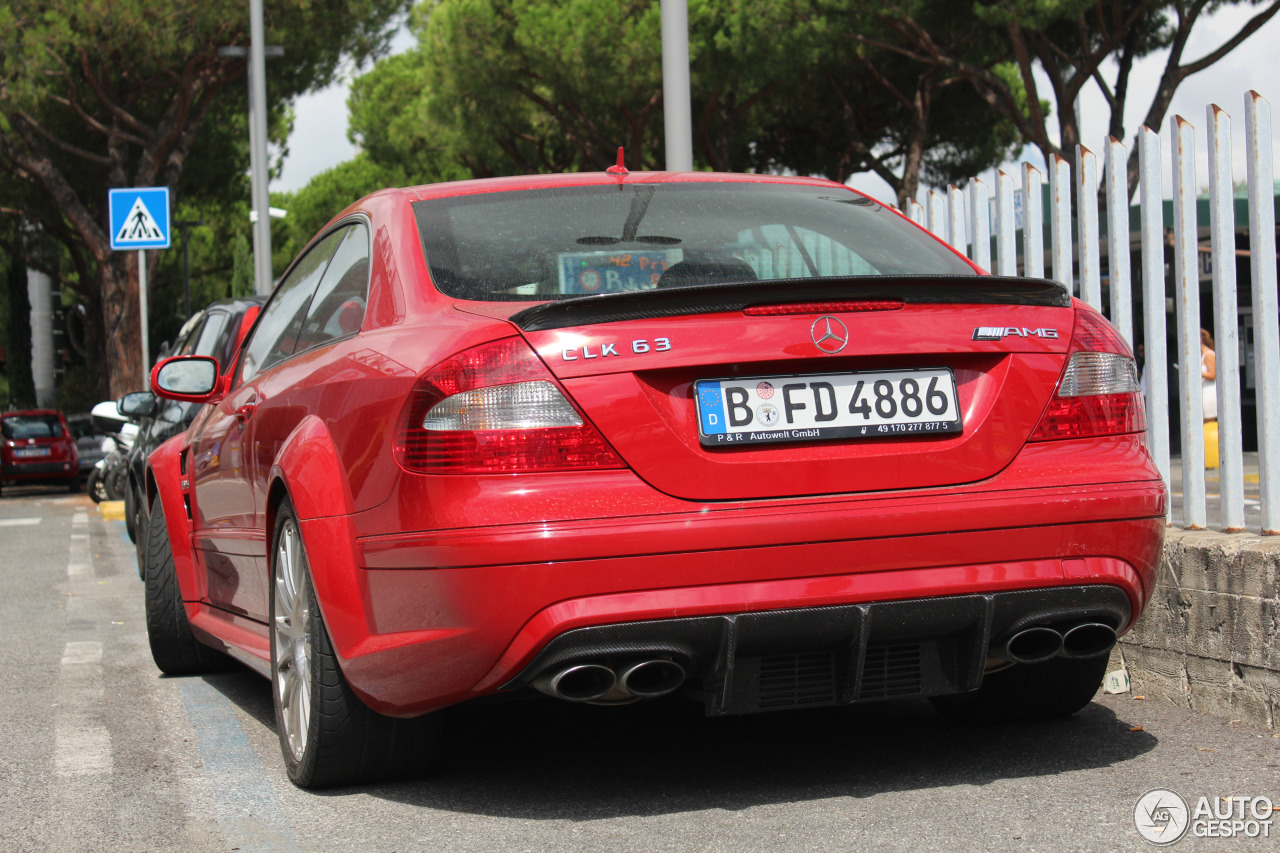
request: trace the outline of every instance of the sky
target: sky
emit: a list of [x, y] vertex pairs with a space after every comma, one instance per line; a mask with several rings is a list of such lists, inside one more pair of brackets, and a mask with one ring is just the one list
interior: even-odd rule
[[[1237, 181], [1244, 180], [1244, 93], [1252, 88], [1272, 103], [1273, 111], [1280, 95], [1280, 75], [1277, 71], [1276, 45], [1280, 45], [1280, 14], [1224, 59], [1182, 83], [1160, 131], [1165, 163], [1165, 195], [1169, 196], [1169, 116], [1181, 115], [1197, 128], [1198, 186], [1207, 187], [1206, 106], [1215, 102], [1233, 118], [1233, 172]], [[358, 149], [346, 138], [348, 122], [346, 100], [353, 71], [349, 70], [337, 84], [298, 99], [295, 105], [295, 123], [280, 177], [271, 184], [272, 191], [292, 191], [302, 188], [313, 176], [353, 157]], [[1237, 31], [1259, 8], [1242, 2], [1198, 23], [1183, 57], [1186, 63], [1211, 51]], [[1126, 126], [1132, 138], [1156, 90], [1167, 51], [1136, 63], [1127, 102]], [[1082, 139], [1101, 159], [1103, 154], [1109, 115], [1102, 93], [1091, 83], [1081, 95]], [[893, 201], [893, 194], [883, 180], [869, 173], [852, 178], [848, 184], [882, 200]], [[393, 39], [392, 52], [410, 50], [416, 39], [404, 29]], [[1034, 163], [1042, 163], [1037, 151], [1031, 149], [1024, 154]], [[1047, 81], [1041, 78], [1042, 97], [1052, 97]], [[1020, 184], [1020, 170], [1011, 165], [1006, 169]], [[1280, 116], [1273, 116], [1273, 124], [1280, 124]], [[987, 173], [989, 187], [994, 173]]]

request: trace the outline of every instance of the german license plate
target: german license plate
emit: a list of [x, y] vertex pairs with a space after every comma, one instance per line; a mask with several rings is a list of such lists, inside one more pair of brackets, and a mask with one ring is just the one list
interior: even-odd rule
[[18, 448], [14, 450], [15, 457], [22, 458], [32, 458], [50, 456], [50, 449], [46, 447], [32, 447], [30, 448]]
[[900, 437], [960, 433], [962, 426], [954, 375], [950, 368], [919, 368], [911, 369], [791, 376], [776, 376], [699, 380], [694, 384], [701, 445], [720, 446], [761, 442], [792, 442], [831, 439]]

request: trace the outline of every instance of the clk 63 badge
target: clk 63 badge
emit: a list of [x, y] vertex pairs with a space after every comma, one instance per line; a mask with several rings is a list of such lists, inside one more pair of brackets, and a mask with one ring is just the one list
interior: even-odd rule
[[[560, 355], [564, 361], [573, 361], [581, 359], [593, 359], [602, 357], [619, 356], [618, 345], [615, 341], [600, 344], [594, 348], [590, 344], [579, 347], [563, 348]], [[665, 337], [659, 337], [652, 341], [641, 339], [631, 341], [629, 347], [624, 347], [624, 351], [628, 351], [634, 354], [642, 354], [664, 352], [672, 349], [671, 340]]]

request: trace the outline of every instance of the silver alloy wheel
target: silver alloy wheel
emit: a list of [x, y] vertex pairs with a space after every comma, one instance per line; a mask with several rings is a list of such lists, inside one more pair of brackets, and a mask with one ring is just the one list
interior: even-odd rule
[[310, 631], [312, 598], [306, 557], [295, 520], [289, 517], [283, 522], [278, 539], [273, 576], [273, 605], [274, 673], [273, 684], [281, 712], [281, 724], [294, 760], [301, 761], [307, 746], [311, 704], [311, 644]]

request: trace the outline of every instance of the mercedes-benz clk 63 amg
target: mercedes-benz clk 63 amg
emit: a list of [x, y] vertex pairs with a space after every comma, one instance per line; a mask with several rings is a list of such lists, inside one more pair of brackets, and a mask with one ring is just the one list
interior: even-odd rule
[[288, 775], [300, 786], [333, 785], [414, 772], [426, 765], [437, 734], [437, 709], [496, 694], [540, 691], [570, 702], [621, 703], [681, 692], [716, 716], [924, 695], [953, 718], [1013, 721], [1071, 714], [1089, 702], [1103, 677], [1109, 649], [1139, 615], [1151, 592], [1165, 524], [1166, 491], [1144, 445], [1144, 412], [1131, 350], [1103, 316], [1051, 281], [990, 276], [899, 213], [827, 180], [725, 174], [601, 173], [471, 181], [375, 192], [341, 212], [288, 268], [231, 366], [191, 355], [157, 364], [151, 383], [164, 396], [208, 404], [189, 429], [151, 455], [145, 481], [151, 513], [144, 571], [152, 652], [165, 673], [193, 673], [233, 656], [271, 679]]

